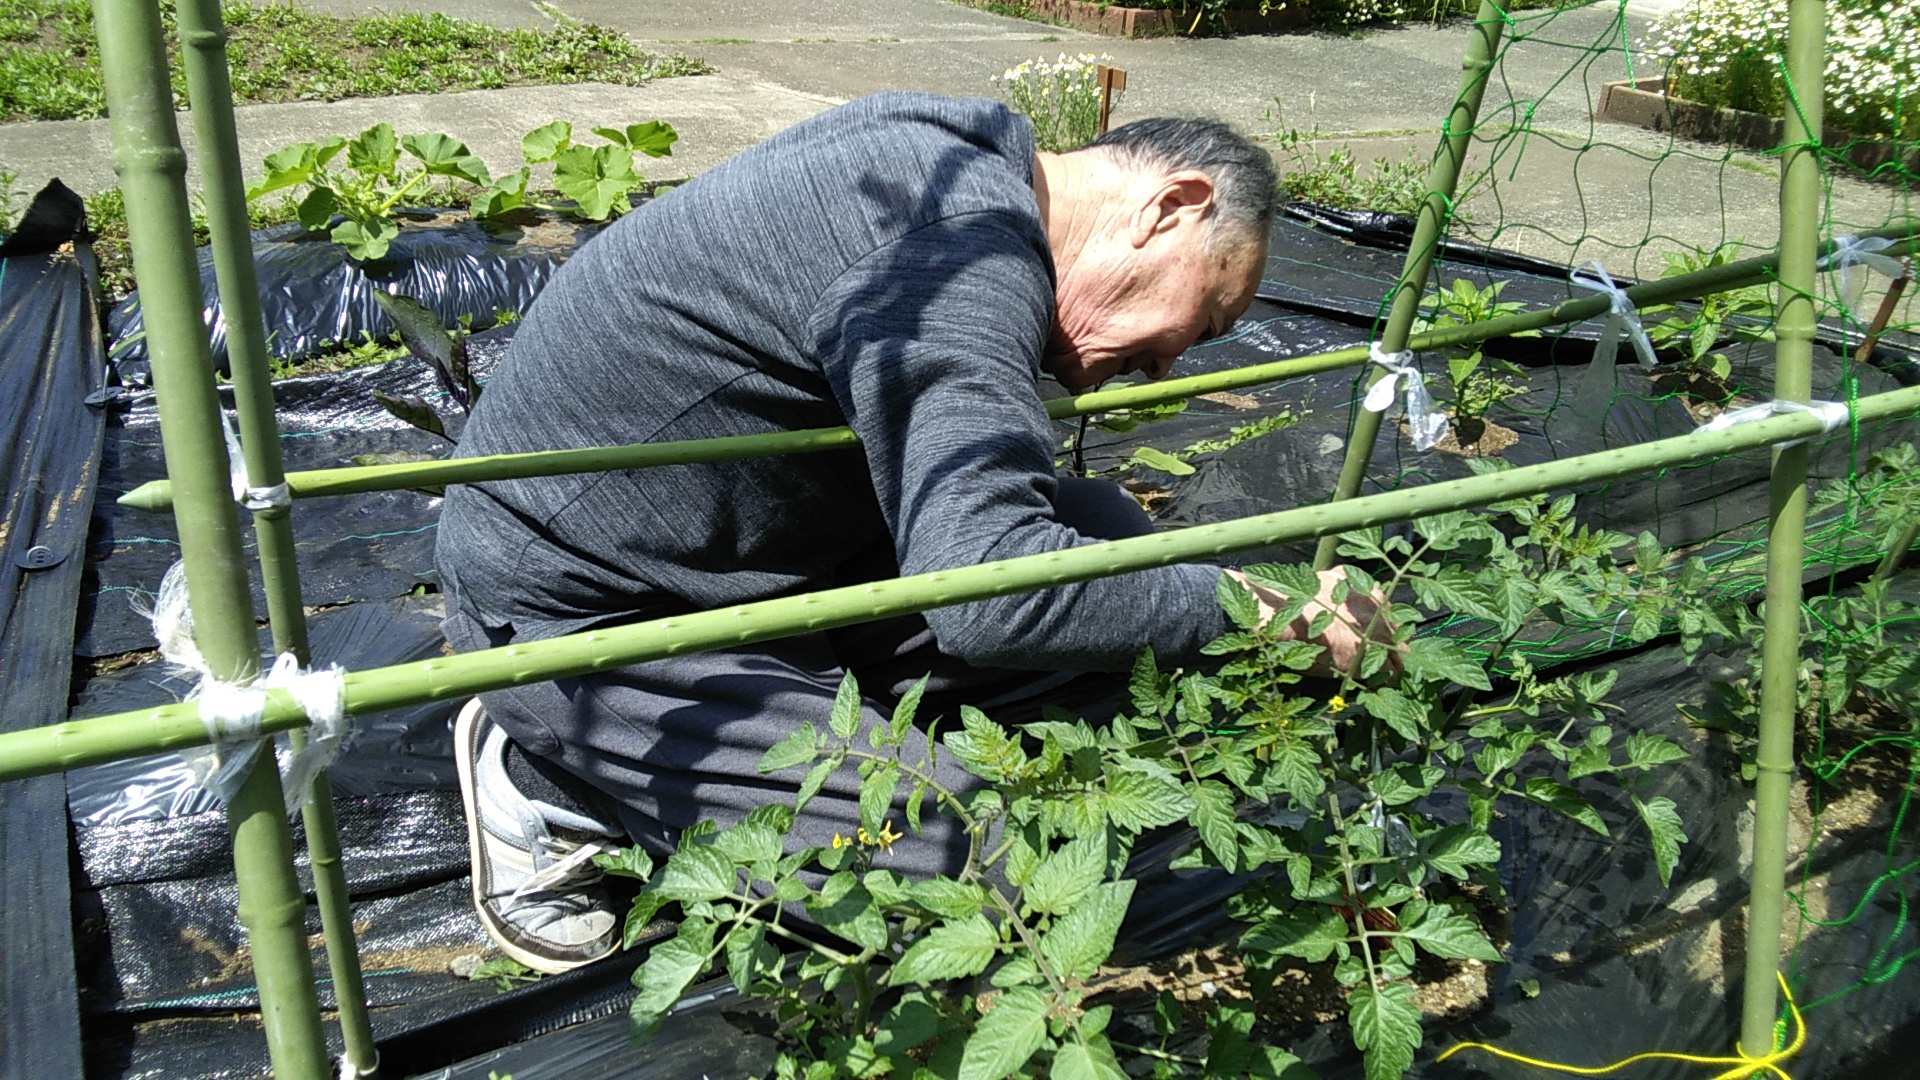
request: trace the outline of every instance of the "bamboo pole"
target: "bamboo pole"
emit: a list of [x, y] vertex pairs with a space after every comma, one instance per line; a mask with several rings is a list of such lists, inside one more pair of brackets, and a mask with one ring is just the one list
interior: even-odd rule
[[[1033, 590], [1485, 505], [1501, 500], [1687, 464], [1822, 433], [1818, 416], [1799, 413], [1484, 475], [1207, 525], [910, 577], [857, 585], [346, 674], [346, 711], [356, 715], [589, 673], [655, 659], [747, 644], [1014, 593]], [[0, 735], [0, 782], [206, 742], [207, 734], [191, 704], [173, 704]], [[1862, 423], [1920, 414], [1920, 386], [1859, 398], [1854, 416]], [[267, 691], [264, 730], [285, 730], [304, 724], [304, 716], [283, 690]]]
[[[294, 498], [325, 497], [438, 485], [702, 462], [840, 449], [859, 444], [845, 426], [784, 433], [614, 447], [547, 451], [436, 461], [292, 472], [285, 477]], [[1164, 403], [1206, 393], [1234, 390], [1338, 369], [1366, 361], [1368, 349], [1351, 347], [1308, 356], [1212, 373], [1089, 393], [1046, 403], [1054, 419]], [[1597, 294], [1568, 299], [1552, 306], [1476, 323], [1445, 327], [1409, 338], [1410, 349], [1431, 350], [1584, 321], [1608, 311], [1608, 297]], [[1666, 303], [1772, 281], [1778, 260], [1764, 255], [1707, 270], [1643, 283], [1625, 290], [1638, 307]], [[155, 479], [120, 497], [121, 505], [156, 511], [171, 507], [170, 481]], [[1900, 241], [1893, 252], [1914, 250], [1919, 222], [1864, 233]]]
[[[1755, 798], [1754, 846], [1743, 993], [1741, 1048], [1750, 1056], [1768, 1055], [1775, 1047], [1776, 987], [1784, 898], [1788, 816], [1793, 772], [1806, 507], [1807, 446], [1801, 443], [1775, 453], [1770, 489], [1770, 517]], [[1825, 0], [1789, 0], [1788, 77], [1789, 98], [1781, 166], [1780, 300], [1777, 333], [1775, 400], [1807, 403], [1811, 394], [1811, 352], [1817, 318], [1814, 307], [1822, 193], [1820, 162], [1825, 42]]]
[[[249, 683], [259, 671], [253, 620], [223, 437], [217, 422], [219, 403], [205, 331], [184, 182], [185, 158], [176, 129], [158, 8], [148, 0], [93, 0], [111, 125], [114, 165], [123, 192], [135, 270], [144, 286], [143, 306], [160, 410], [165, 461], [180, 494], [176, 517], [197, 644], [215, 678]], [[305, 901], [298, 885], [277, 768], [253, 767], [227, 807], [239, 894], [239, 915], [251, 947], [270, 1055], [276, 1074], [287, 1080], [318, 1080], [329, 1072], [304, 924]]]
[[[239, 152], [219, 0], [176, 0], [175, 7], [201, 168], [204, 203], [221, 302], [236, 411], [249, 487], [271, 489], [283, 482], [283, 468]], [[342, 1034], [344, 1080], [375, 1075], [378, 1064], [355, 937], [329, 776], [323, 771], [312, 779], [302, 811], [311, 868]], [[304, 668], [311, 659], [288, 506], [263, 503], [253, 510], [253, 522], [275, 653], [291, 653]], [[296, 753], [306, 745], [305, 730], [293, 730], [288, 736]]]
[[[1392, 355], [1406, 350], [1434, 256], [1453, 214], [1453, 198], [1492, 67], [1509, 17], [1499, 0], [1481, 0], [1462, 63], [1462, 72], [1454, 103], [1443, 129], [1444, 139], [1430, 167], [1425, 198], [1421, 206], [1401, 277], [1390, 296], [1390, 311], [1379, 341], [1382, 353]], [[1336, 501], [1356, 497], [1364, 481], [1384, 414], [1356, 408], [1341, 470], [1333, 497]], [[1326, 569], [1335, 562], [1335, 540], [1323, 537], [1313, 562], [1317, 569]], [[1388, 374], [1377, 367], [1366, 380], [1369, 388]]]

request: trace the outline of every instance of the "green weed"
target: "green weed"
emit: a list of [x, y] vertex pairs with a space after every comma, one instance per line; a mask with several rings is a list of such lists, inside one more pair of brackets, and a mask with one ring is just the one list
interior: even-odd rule
[[[1365, 210], [1412, 215], [1417, 213], [1426, 196], [1428, 167], [1419, 150], [1411, 147], [1399, 162], [1381, 156], [1366, 167], [1346, 141], [1323, 149], [1330, 140], [1322, 135], [1315, 120], [1305, 130], [1288, 125], [1279, 98], [1266, 112], [1266, 119], [1277, 126], [1271, 136], [1279, 158], [1281, 192], [1287, 200], [1309, 202], [1338, 209]], [[1310, 96], [1308, 115], [1312, 117], [1312, 100]]]

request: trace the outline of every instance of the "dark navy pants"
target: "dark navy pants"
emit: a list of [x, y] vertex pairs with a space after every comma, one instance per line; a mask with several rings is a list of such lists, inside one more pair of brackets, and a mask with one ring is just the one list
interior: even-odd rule
[[[1036, 719], [1039, 700], [1110, 712], [1123, 676], [1109, 674], [1071, 675], [976, 668], [941, 652], [921, 616], [909, 616], [734, 649], [652, 661], [606, 672], [482, 694], [489, 715], [525, 750], [560, 766], [616, 800], [630, 837], [656, 857], [671, 853], [682, 830], [704, 819], [730, 826], [757, 806], [794, 801], [805, 767], [763, 777], [755, 767], [765, 752], [807, 721], [824, 733], [842, 675], [851, 671], [860, 682], [865, 706], [856, 748], [867, 749], [866, 728], [889, 718], [898, 696], [924, 674], [932, 677], [904, 756], [910, 764], [924, 759], [926, 727], [939, 716], [941, 730], [957, 728], [959, 705], [977, 705], [996, 719]], [[1135, 500], [1116, 484], [1064, 478], [1055, 504], [1058, 518], [1084, 535], [1112, 540], [1147, 533], [1152, 525]], [[958, 870], [966, 855], [967, 837], [930, 801], [922, 807], [923, 835], [900, 840], [875, 863], [913, 877]], [[849, 761], [807, 806], [792, 835], [797, 844], [827, 846], [836, 833], [849, 837], [859, 828], [859, 777]], [[513, 627], [485, 627], [459, 612], [452, 596], [444, 631], [455, 649], [463, 652], [512, 643]], [[940, 783], [957, 792], [982, 786], [941, 750], [935, 771]], [[848, 582], [893, 576], [891, 550], [873, 558]], [[891, 820], [896, 833], [908, 833], [901, 807], [909, 787], [903, 783]]]

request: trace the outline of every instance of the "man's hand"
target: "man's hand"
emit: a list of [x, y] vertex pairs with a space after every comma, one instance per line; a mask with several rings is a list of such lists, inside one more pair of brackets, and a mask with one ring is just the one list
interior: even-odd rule
[[[1320, 592], [1299, 617], [1282, 631], [1282, 639], [1306, 641], [1325, 647], [1310, 673], [1322, 676], [1334, 676], [1352, 670], [1367, 646], [1370, 631], [1371, 647], [1387, 649], [1387, 661], [1382, 670], [1397, 676], [1402, 664], [1400, 651], [1393, 641], [1395, 628], [1389, 619], [1390, 603], [1382, 590], [1367, 594], [1349, 588], [1345, 602], [1337, 605], [1333, 598], [1336, 587], [1346, 581], [1344, 568], [1319, 571]], [[1292, 599], [1275, 590], [1255, 584], [1237, 569], [1227, 569], [1225, 573], [1254, 592], [1263, 627]], [[1310, 623], [1324, 611], [1333, 612], [1334, 619], [1319, 637], [1309, 637]]]

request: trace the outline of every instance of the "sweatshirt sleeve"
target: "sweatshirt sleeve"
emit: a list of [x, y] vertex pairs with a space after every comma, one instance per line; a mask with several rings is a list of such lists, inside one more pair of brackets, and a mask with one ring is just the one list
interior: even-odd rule
[[[1052, 324], [1052, 286], [1046, 255], [1025, 223], [1008, 215], [973, 213], [941, 219], [883, 246], [855, 264], [825, 292], [810, 321], [814, 348], [839, 404], [864, 446], [873, 485], [893, 538], [901, 574], [909, 575], [1058, 550], [1093, 542], [1054, 520], [1056, 434], [1036, 391], [1036, 370]], [[1044, 669], [1121, 670], [1145, 644], [1168, 662], [1191, 662], [1203, 645], [1228, 628], [1214, 596], [1218, 567], [1178, 565], [930, 611], [925, 615], [943, 650], [976, 665]]]

